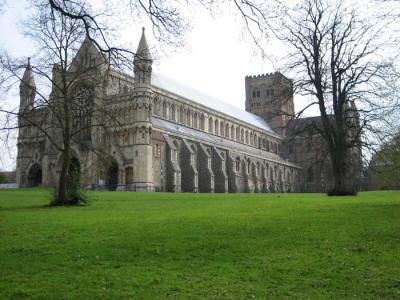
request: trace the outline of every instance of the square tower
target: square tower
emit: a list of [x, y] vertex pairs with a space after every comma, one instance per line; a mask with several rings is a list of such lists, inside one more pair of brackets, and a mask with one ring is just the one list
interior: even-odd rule
[[246, 103], [246, 110], [263, 118], [278, 134], [285, 135], [285, 130], [287, 123], [294, 115], [293, 88], [293, 81], [278, 72], [273, 73], [253, 76], [246, 76], [245, 79]]

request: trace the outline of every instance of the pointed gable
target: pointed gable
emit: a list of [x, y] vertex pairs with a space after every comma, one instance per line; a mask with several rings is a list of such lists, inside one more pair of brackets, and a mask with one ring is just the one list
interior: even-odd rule
[[72, 71], [72, 72], [76, 71], [81, 68], [82, 69], [86, 69], [90, 67], [100, 66], [107, 63], [107, 60], [91, 39], [87, 36], [86, 36], [71, 64], [71, 65], [68, 71]]

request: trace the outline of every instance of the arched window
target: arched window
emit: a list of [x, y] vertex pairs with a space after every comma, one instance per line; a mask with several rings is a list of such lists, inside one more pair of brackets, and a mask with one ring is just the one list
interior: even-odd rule
[[190, 128], [191, 124], [191, 112], [188, 108], [186, 116], [187, 117], [186, 122], [187, 126], [189, 126]]
[[251, 131], [250, 136], [250, 145], [254, 146], [252, 145], [254, 145], [253, 134]]
[[208, 131], [209, 133], [213, 133], [213, 118], [211, 117], [209, 117], [208, 124]]
[[258, 88], [254, 88], [252, 92], [252, 97], [253, 101], [255, 99], [259, 99], [261, 95], [260, 94], [260, 89]]
[[235, 165], [236, 167], [236, 171], [239, 172], [240, 170], [240, 164], [241, 162], [239, 156], [238, 158], [237, 156]]
[[220, 135], [223, 136], [224, 136], [224, 125], [222, 120], [220, 123]]
[[177, 161], [179, 165], [180, 164], [179, 157], [179, 143], [175, 140], [173, 143], [175, 147], [174, 153], [173, 153], [176, 163]]
[[159, 111], [159, 102], [157, 96], [154, 100], [154, 111], [155, 115], [158, 115]]
[[181, 106], [180, 109], [180, 122], [181, 124], [185, 124], [185, 114], [184, 107]]
[[236, 129], [236, 140], [239, 141], [240, 139], [240, 130], [238, 126]]
[[197, 129], [198, 127], [198, 116], [196, 112], [193, 114], [193, 127]]
[[176, 115], [177, 119], [176, 117], [176, 122], [179, 122], [177, 123], [181, 122], [181, 108], [179, 107], [177, 107], [176, 111]]
[[244, 142], [244, 131], [242, 127], [241, 131], [241, 135], [240, 139], [243, 144]]
[[248, 144], [249, 142], [249, 133], [246, 129], [245, 138], [245, 143]]
[[235, 134], [234, 125], [231, 125], [231, 130], [230, 137], [233, 141], [235, 139], [234, 132]]
[[168, 118], [167, 103], [165, 100], [163, 103], [163, 116], [166, 120]]
[[205, 118], [204, 114], [201, 114], [200, 119], [200, 130], [203, 130], [204, 131], [205, 122]]
[[251, 163], [249, 158], [247, 161], [247, 173], [250, 174], [251, 170]]
[[256, 175], [259, 176], [260, 174], [260, 164], [261, 163], [257, 162], [256, 167]]
[[171, 106], [171, 111], [170, 116], [172, 121], [176, 121], [176, 115], [175, 106], [173, 103]]
[[94, 94], [92, 89], [82, 86], [81, 85], [74, 93], [72, 98], [73, 104], [72, 118], [72, 122], [74, 129], [79, 129], [79, 138], [83, 140], [91, 140], [91, 122], [94, 103]]
[[229, 124], [226, 124], [225, 127], [225, 135], [228, 139], [229, 137]]
[[214, 123], [215, 133], [217, 135], [218, 135], [218, 131], [219, 127], [218, 123], [219, 123], [217, 119], [216, 119]]
[[133, 169], [132, 167], [129, 167], [125, 168], [125, 184], [127, 185], [132, 183], [133, 181]]

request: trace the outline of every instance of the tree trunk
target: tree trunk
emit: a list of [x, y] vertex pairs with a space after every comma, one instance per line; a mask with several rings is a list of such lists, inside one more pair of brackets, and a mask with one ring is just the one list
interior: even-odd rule
[[62, 205], [67, 204], [68, 200], [67, 198], [68, 184], [68, 171], [70, 163], [70, 156], [69, 149], [67, 150], [63, 150], [62, 153], [62, 166], [59, 179], [58, 190], [56, 193], [56, 197], [53, 201], [53, 205]]
[[336, 196], [355, 195], [356, 193], [355, 189], [351, 182], [351, 178], [349, 178], [348, 169], [347, 151], [343, 146], [342, 149], [334, 149], [331, 154], [332, 165], [334, 180], [334, 185], [332, 189], [328, 193], [329, 196]]

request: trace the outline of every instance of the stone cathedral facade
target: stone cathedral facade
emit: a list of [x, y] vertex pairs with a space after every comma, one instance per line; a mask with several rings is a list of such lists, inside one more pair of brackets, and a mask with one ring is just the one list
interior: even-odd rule
[[[81, 172], [83, 186], [92, 187], [102, 185], [111, 190], [189, 192], [280, 192], [299, 191], [302, 183], [302, 170], [300, 166], [283, 157], [284, 127], [290, 119], [284, 115], [277, 117], [272, 113], [278, 108], [293, 112], [293, 93], [290, 80], [279, 73], [246, 77], [246, 110], [242, 110], [184, 86], [154, 73], [152, 69], [152, 58], [143, 31], [135, 57], [133, 75], [125, 74], [110, 67], [104, 57], [88, 39], [84, 41], [71, 66], [71, 75], [78, 64], [98, 64], [94, 77], [86, 78], [81, 81], [95, 80], [98, 84], [91, 88], [84, 84], [71, 87], [75, 89], [84, 109], [80, 110], [74, 120], [74, 126], [85, 128], [73, 139], [72, 162]], [[51, 144], [46, 136], [26, 123], [20, 130], [18, 139], [17, 180], [20, 187], [37, 185], [52, 186], [56, 184], [60, 168], [60, 154]], [[20, 86], [20, 110], [28, 111], [31, 118], [39, 118], [46, 114], [46, 107], [38, 109], [34, 104], [35, 92], [35, 81], [31, 66], [28, 64]], [[96, 106], [116, 117], [105, 126], [83, 126], [94, 123]], [[265, 96], [278, 100], [266, 105], [258, 101]], [[57, 66], [53, 70], [53, 77], [57, 77]]]

